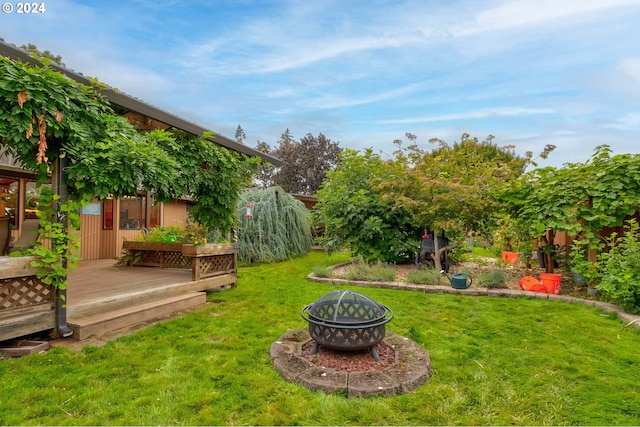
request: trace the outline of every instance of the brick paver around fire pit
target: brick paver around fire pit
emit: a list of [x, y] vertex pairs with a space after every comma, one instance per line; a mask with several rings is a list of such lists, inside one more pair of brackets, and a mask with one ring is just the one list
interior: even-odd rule
[[431, 367], [429, 353], [407, 338], [387, 331], [384, 341], [395, 350], [395, 363], [382, 370], [372, 371], [351, 372], [318, 366], [303, 357], [302, 350], [304, 344], [310, 341], [311, 337], [306, 329], [288, 331], [270, 346], [270, 357], [276, 369], [287, 381], [299, 384], [312, 390], [321, 390], [327, 393], [344, 393], [349, 397], [363, 397], [377, 395], [389, 396], [413, 391], [429, 379]]

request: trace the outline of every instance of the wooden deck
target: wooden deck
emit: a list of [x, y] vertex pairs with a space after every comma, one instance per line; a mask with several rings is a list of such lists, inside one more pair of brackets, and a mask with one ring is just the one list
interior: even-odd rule
[[[220, 263], [219, 272], [208, 267], [201, 277], [195, 281], [193, 269], [183, 269], [136, 266], [116, 266], [116, 259], [81, 261], [77, 267], [69, 272], [66, 294], [66, 320], [75, 340], [84, 340], [92, 336], [99, 337], [109, 332], [167, 317], [178, 312], [206, 302], [206, 292], [227, 289], [236, 285], [237, 273], [233, 257], [233, 268], [229, 268], [229, 260]], [[45, 331], [56, 331], [55, 291], [36, 278], [37, 269], [30, 267], [32, 260], [28, 257], [17, 258], [3, 257], [0, 269], [0, 342]]]
[[74, 333], [73, 338], [80, 340], [167, 316], [171, 314], [206, 302], [206, 291], [229, 289], [236, 284], [238, 274], [225, 274], [194, 281], [191, 270], [135, 266], [116, 266], [116, 260], [81, 261], [77, 267], [69, 272], [67, 294], [67, 323]]
[[165, 269], [150, 267], [142, 267], [116, 266], [117, 259], [103, 259], [102, 260], [80, 261], [77, 268], [70, 270], [68, 277], [67, 301], [68, 309], [96, 301], [114, 297], [128, 293], [157, 289], [162, 287], [191, 281], [191, 270]]

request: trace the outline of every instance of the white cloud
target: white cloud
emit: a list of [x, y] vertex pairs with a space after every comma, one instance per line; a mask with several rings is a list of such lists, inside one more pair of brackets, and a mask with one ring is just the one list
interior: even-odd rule
[[455, 29], [452, 33], [461, 37], [488, 31], [505, 30], [528, 26], [537, 26], [564, 21], [584, 15], [629, 5], [638, 5], [638, 0], [541, 0], [535, 1], [526, 0], [504, 2], [493, 8], [476, 13], [474, 24]]
[[615, 121], [604, 126], [606, 128], [625, 130], [640, 130], [640, 112], [635, 112], [626, 114], [614, 120]]
[[640, 85], [640, 57], [629, 57], [627, 58], [623, 58], [619, 63], [619, 69], [623, 74], [631, 79]]
[[471, 119], [479, 119], [500, 116], [521, 116], [554, 114], [554, 110], [546, 108], [490, 108], [488, 109], [461, 113], [438, 115], [434, 115], [408, 118], [391, 120], [383, 120], [378, 123], [385, 124], [400, 124], [419, 123], [466, 120]]

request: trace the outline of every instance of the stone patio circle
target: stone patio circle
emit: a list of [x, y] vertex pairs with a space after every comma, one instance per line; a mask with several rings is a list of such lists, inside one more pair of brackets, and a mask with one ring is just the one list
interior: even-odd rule
[[387, 331], [384, 341], [396, 351], [396, 362], [382, 371], [350, 372], [317, 366], [302, 357], [302, 346], [312, 339], [306, 329], [290, 330], [284, 334], [270, 346], [270, 356], [275, 368], [282, 376], [287, 381], [301, 385], [311, 390], [318, 390], [328, 393], [345, 393], [347, 397], [390, 396], [414, 391], [428, 380], [431, 372], [431, 364], [428, 352], [409, 339]]

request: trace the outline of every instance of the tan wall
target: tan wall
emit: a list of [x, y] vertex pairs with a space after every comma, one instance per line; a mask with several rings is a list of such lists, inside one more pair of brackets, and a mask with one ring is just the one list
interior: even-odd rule
[[161, 224], [165, 226], [180, 226], [185, 227], [187, 223], [187, 202], [183, 201], [174, 201], [169, 203], [163, 204], [162, 214], [161, 215]]
[[[118, 258], [122, 255], [122, 244], [124, 240], [134, 240], [142, 234], [142, 230], [120, 230], [120, 220], [119, 215], [113, 214], [113, 230], [103, 230], [103, 208], [101, 205], [100, 215], [81, 215], [81, 248], [80, 255], [83, 260]], [[169, 225], [186, 226], [187, 210], [185, 201], [174, 201], [172, 202], [160, 205], [160, 216], [159, 221], [161, 225]], [[115, 200], [114, 205], [114, 212], [119, 212], [120, 207], [119, 200]]]
[[81, 236], [80, 245], [80, 257], [85, 260], [96, 259], [101, 259], [103, 244], [102, 219], [102, 215], [91, 215], [81, 214], [81, 225], [80, 232]]
[[[119, 215], [113, 215], [113, 230], [103, 230], [103, 207], [101, 204], [100, 211], [100, 215], [91, 215], [81, 214], [81, 246], [80, 255], [82, 260], [86, 260], [118, 258], [122, 255], [122, 244], [123, 240], [133, 240], [142, 234], [142, 230], [120, 230], [120, 220]], [[119, 200], [114, 200], [114, 212], [119, 212]], [[99, 203], [95, 200], [94, 203]]]

